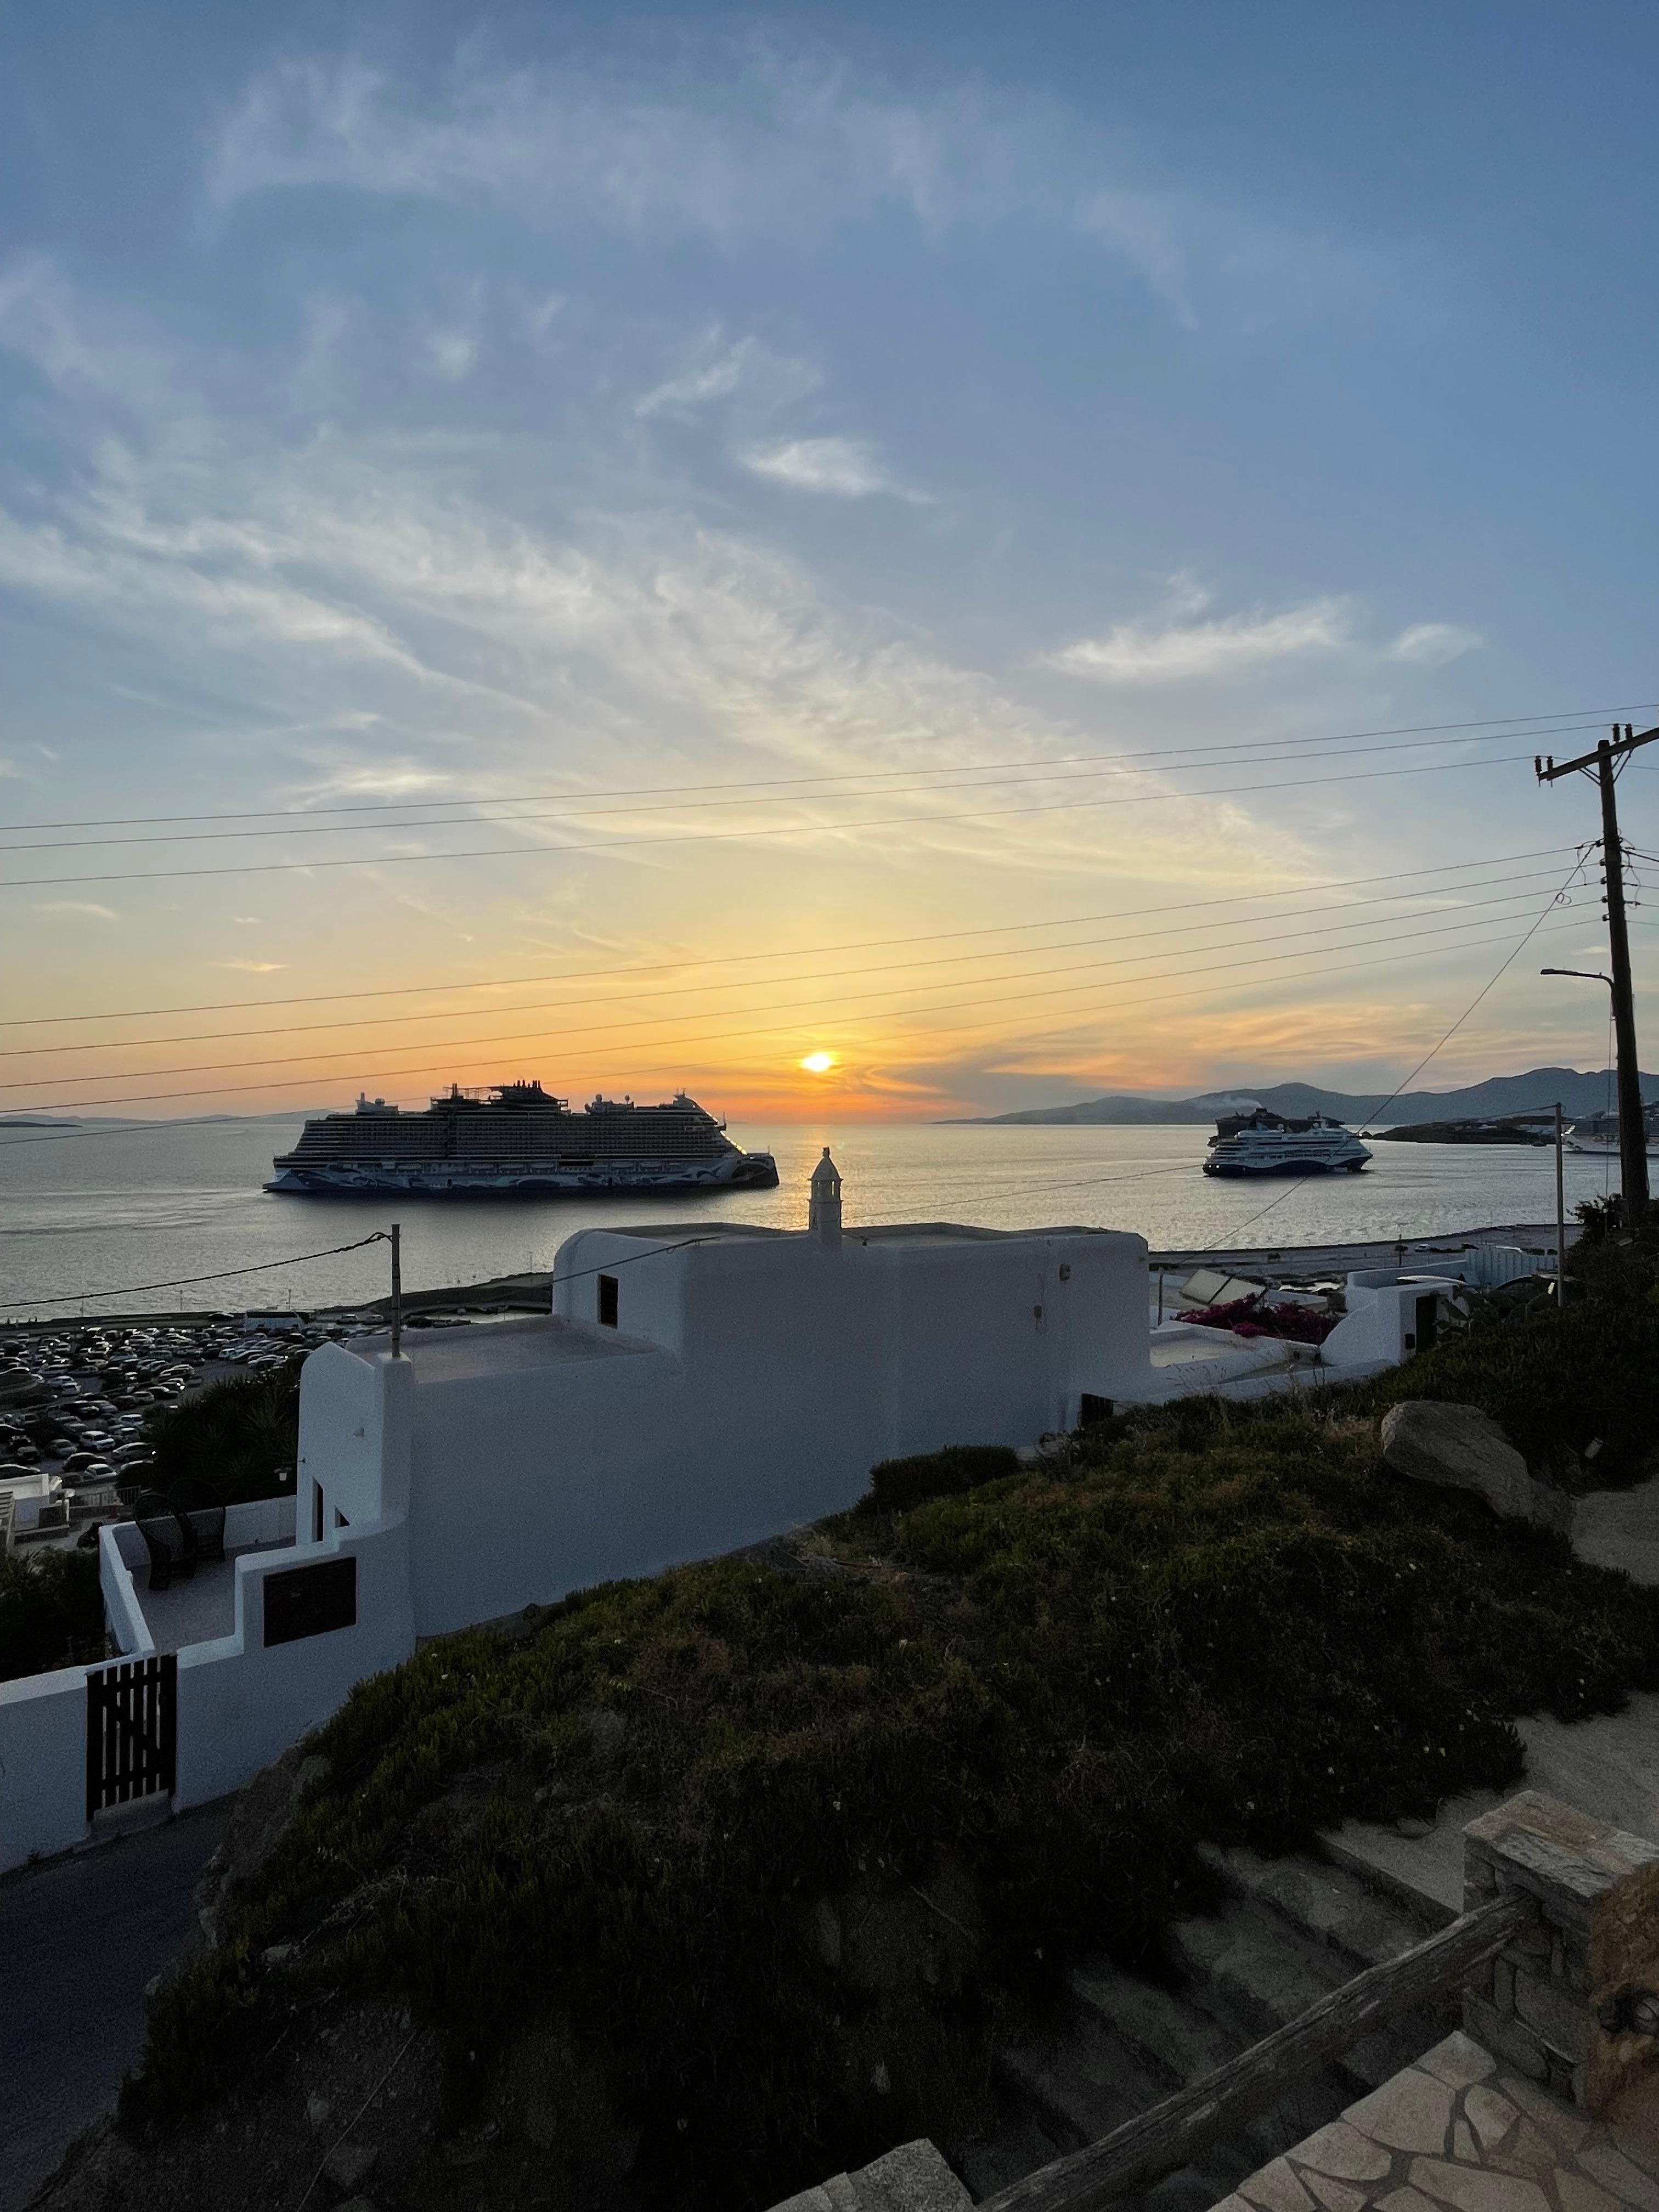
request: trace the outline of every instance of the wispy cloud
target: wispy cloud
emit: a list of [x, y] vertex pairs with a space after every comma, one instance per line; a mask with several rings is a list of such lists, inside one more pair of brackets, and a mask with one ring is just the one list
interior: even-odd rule
[[216, 961], [210, 964], [218, 968], [252, 974], [265, 974], [279, 972], [287, 963], [247, 959], [231, 958]]
[[68, 900], [56, 900], [38, 903], [37, 910], [42, 914], [64, 916], [76, 916], [113, 921], [120, 918], [118, 911], [106, 906], [91, 902]]
[[1244, 673], [1289, 658], [1336, 649], [1350, 641], [1349, 604], [1341, 598], [1323, 598], [1276, 613], [1255, 612], [1204, 621], [1146, 621], [1119, 623], [1102, 635], [1078, 640], [1051, 656], [1051, 664], [1067, 673], [1111, 684], [1156, 684]]
[[750, 447], [736, 456], [748, 471], [799, 489], [845, 498], [860, 498], [884, 494], [915, 501], [921, 496], [898, 483], [879, 464], [869, 445], [844, 436], [796, 439], [769, 447]]
[[1081, 224], [1133, 269], [1182, 327], [1192, 332], [1218, 326], [1231, 332], [1244, 331], [1326, 311], [1361, 296], [1376, 280], [1352, 249], [1326, 237], [1266, 222], [1186, 191], [1115, 187], [1089, 195], [1083, 208]]
[[751, 335], [727, 345], [718, 329], [705, 335], [694, 349], [690, 365], [681, 373], [648, 391], [635, 404], [638, 416], [690, 415], [714, 403], [739, 397], [763, 412], [805, 398], [822, 383], [821, 373], [809, 362], [778, 353]]
[[[957, 156], [979, 128], [982, 158], [997, 134], [980, 98], [958, 91], [915, 102], [876, 83], [856, 83], [834, 56], [783, 58], [763, 34], [703, 33], [616, 53], [609, 64], [570, 59], [557, 71], [494, 74], [462, 64], [430, 99], [356, 61], [286, 62], [251, 82], [221, 131], [210, 168], [210, 191], [222, 205], [262, 190], [323, 185], [430, 199], [507, 201], [530, 216], [576, 205], [623, 232], [711, 234], [723, 240], [806, 224], [816, 228], [887, 205], [934, 222], [961, 194]], [[744, 88], [742, 100], [701, 97], [712, 76]]]
[[[210, 167], [210, 192], [223, 209], [253, 193], [321, 185], [380, 195], [510, 206], [517, 218], [567, 221], [574, 212], [635, 239], [709, 236], [729, 248], [759, 235], [786, 234], [793, 244], [884, 216], [906, 218], [924, 238], [976, 221], [1035, 222], [1050, 233], [1091, 235], [1139, 278], [1184, 328], [1248, 329], [1341, 305], [1374, 286], [1374, 273], [1339, 241], [1243, 213], [1233, 204], [1146, 182], [1118, 146], [1051, 100], [959, 82], [908, 94], [828, 49], [708, 27], [614, 45], [607, 61], [568, 54], [558, 71], [494, 71], [465, 58], [437, 84], [398, 82], [355, 59], [288, 61], [252, 78], [221, 127]], [[683, 398], [660, 404], [695, 404], [719, 391], [697, 392], [693, 371]]]
[[1444, 665], [1468, 653], [1480, 648], [1486, 641], [1481, 635], [1472, 630], [1446, 623], [1425, 623], [1407, 628], [1387, 648], [1389, 659], [1430, 668]]

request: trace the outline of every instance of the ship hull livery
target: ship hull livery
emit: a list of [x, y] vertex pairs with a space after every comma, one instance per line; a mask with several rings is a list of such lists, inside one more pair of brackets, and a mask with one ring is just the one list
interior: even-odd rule
[[295, 1149], [276, 1158], [267, 1191], [286, 1194], [351, 1196], [395, 1193], [468, 1197], [686, 1192], [776, 1187], [779, 1176], [771, 1154], [744, 1152], [726, 1136], [722, 1125], [684, 1094], [656, 1107], [597, 1098], [579, 1112], [533, 1083], [514, 1083], [480, 1094], [453, 1089], [422, 1111], [409, 1112], [360, 1097], [356, 1111], [307, 1121]]
[[1287, 1119], [1259, 1106], [1250, 1114], [1229, 1116], [1220, 1121], [1202, 1167], [1206, 1175], [1220, 1177], [1294, 1176], [1362, 1171], [1373, 1155], [1344, 1125], [1316, 1114], [1305, 1119]]

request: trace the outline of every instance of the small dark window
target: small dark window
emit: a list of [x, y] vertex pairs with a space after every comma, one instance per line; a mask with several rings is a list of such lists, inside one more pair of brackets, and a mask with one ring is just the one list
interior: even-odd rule
[[1082, 1393], [1080, 1401], [1079, 1426], [1087, 1427], [1109, 1420], [1113, 1415], [1113, 1400], [1097, 1394]]
[[600, 1325], [615, 1328], [618, 1325], [618, 1285], [616, 1277], [602, 1274], [598, 1277], [598, 1319]]

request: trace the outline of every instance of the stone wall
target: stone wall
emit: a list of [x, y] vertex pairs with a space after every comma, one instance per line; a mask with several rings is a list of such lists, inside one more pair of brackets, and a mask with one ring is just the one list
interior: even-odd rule
[[1465, 1911], [1501, 1897], [1524, 1897], [1535, 1905], [1535, 1917], [1465, 1990], [1464, 2021], [1472, 2036], [1516, 2071], [1590, 2112], [1610, 2118], [1651, 2140], [1659, 2140], [1659, 1845], [1528, 1791], [1472, 1823], [1466, 1831]]

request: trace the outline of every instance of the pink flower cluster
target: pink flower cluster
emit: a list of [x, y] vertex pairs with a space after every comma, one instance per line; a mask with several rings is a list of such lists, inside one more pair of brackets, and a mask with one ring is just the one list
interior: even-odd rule
[[1219, 1305], [1180, 1312], [1175, 1317], [1181, 1322], [1229, 1329], [1243, 1338], [1267, 1337], [1315, 1345], [1322, 1343], [1337, 1324], [1340, 1316], [1291, 1302], [1271, 1306], [1261, 1299], [1246, 1297]]

